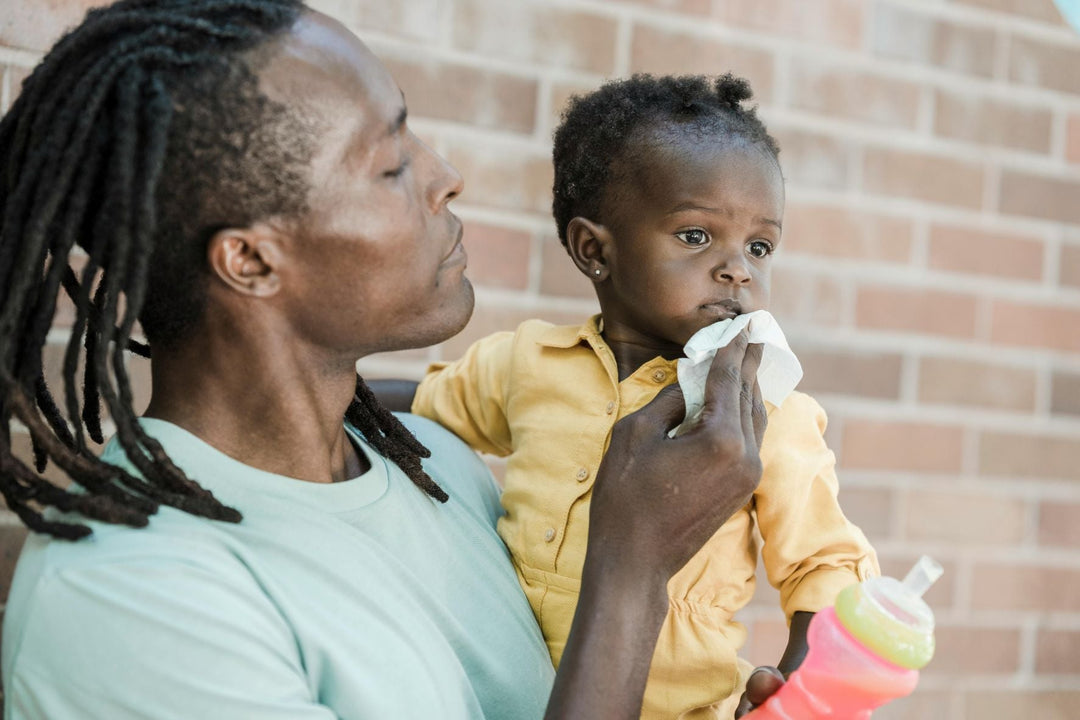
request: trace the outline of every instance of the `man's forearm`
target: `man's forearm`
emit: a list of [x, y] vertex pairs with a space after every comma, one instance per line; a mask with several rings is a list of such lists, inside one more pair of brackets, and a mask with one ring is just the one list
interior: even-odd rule
[[613, 574], [608, 574], [600, 567], [591, 568], [587, 559], [579, 602], [545, 718], [549, 720], [636, 720], [640, 715], [642, 699], [656, 642], [668, 609], [666, 582], [651, 582], [639, 575], [622, 582]]

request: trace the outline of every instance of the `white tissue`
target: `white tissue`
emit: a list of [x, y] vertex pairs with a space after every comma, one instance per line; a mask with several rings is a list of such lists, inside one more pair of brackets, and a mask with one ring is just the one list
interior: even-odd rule
[[686, 357], [679, 359], [677, 367], [678, 380], [683, 393], [686, 406], [685, 420], [668, 434], [672, 437], [682, 434], [696, 423], [703, 408], [705, 383], [713, 359], [718, 349], [724, 347], [744, 329], [749, 326], [749, 342], [764, 344], [757, 379], [762, 398], [776, 406], [780, 406], [802, 378], [803, 370], [797, 358], [790, 348], [778, 323], [768, 311], [761, 310], [720, 321], [704, 328], [693, 335], [684, 348]]

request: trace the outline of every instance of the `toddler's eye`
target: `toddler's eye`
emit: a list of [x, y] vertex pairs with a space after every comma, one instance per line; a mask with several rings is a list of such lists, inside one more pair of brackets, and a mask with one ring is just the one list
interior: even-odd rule
[[762, 258], [774, 252], [771, 244], [765, 241], [758, 240], [751, 243], [748, 247], [750, 253], [753, 257]]
[[695, 246], [701, 246], [707, 244], [710, 238], [705, 231], [697, 228], [681, 231], [674, 234], [688, 245]]

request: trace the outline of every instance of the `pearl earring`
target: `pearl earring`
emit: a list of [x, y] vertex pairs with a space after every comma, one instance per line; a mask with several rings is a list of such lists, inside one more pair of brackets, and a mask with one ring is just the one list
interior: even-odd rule
[[600, 276], [601, 274], [601, 269], [597, 268], [598, 269], [594, 269], [594, 273], [596, 276]]

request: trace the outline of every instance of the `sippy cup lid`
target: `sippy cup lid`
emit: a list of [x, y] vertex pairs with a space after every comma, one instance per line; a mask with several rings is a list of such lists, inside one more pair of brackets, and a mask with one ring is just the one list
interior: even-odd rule
[[884, 659], [905, 668], [918, 669], [928, 663], [934, 653], [934, 613], [921, 597], [943, 572], [941, 565], [924, 555], [902, 581], [889, 577], [871, 578], [845, 589], [837, 598], [836, 607], [837, 616], [846, 629], [868, 648]]

